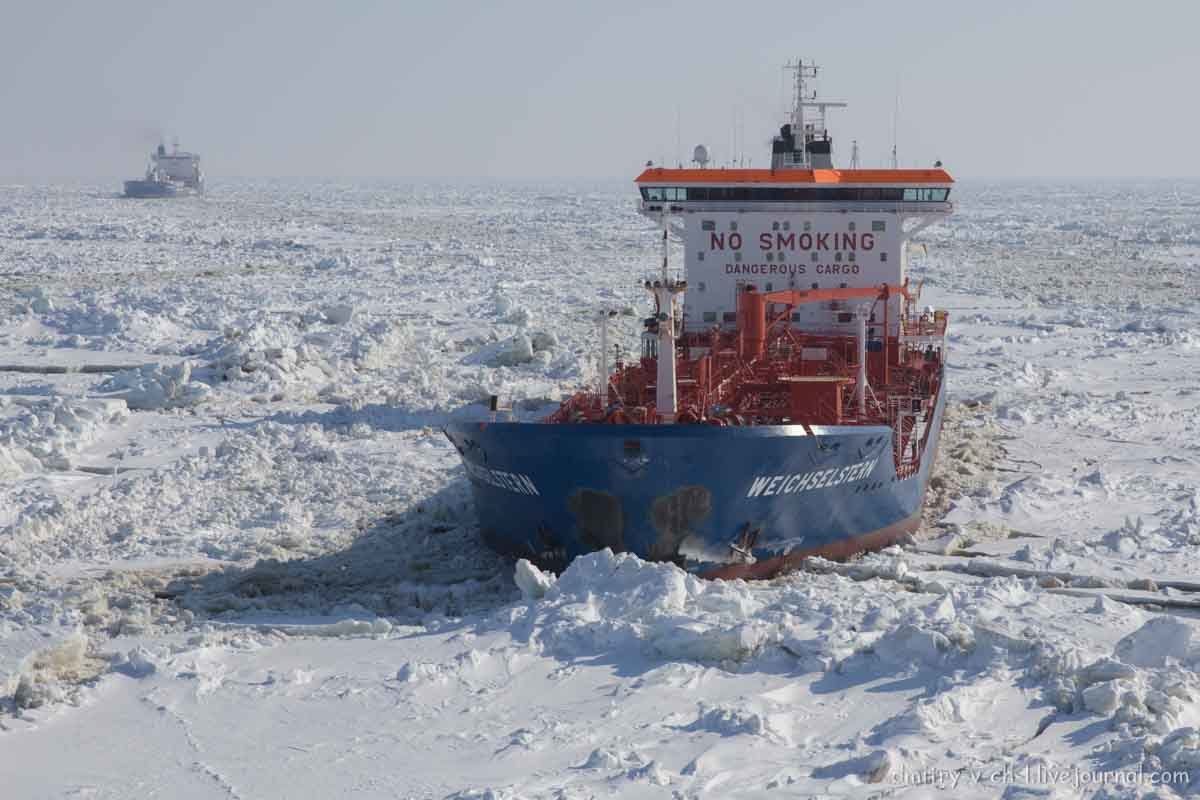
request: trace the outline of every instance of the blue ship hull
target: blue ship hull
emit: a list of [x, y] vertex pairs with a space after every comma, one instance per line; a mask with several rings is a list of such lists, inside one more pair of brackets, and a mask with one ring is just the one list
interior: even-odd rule
[[134, 198], [166, 198], [178, 196], [178, 189], [174, 184], [164, 181], [140, 180], [130, 180], [124, 182], [124, 196]]
[[653, 560], [671, 560], [715, 577], [768, 577], [813, 554], [839, 558], [891, 543], [917, 527], [931, 464], [935, 458], [944, 407], [944, 390], [938, 394], [920, 468], [908, 478], [898, 478], [893, 462], [892, 429], [885, 426], [761, 426], [554, 424], [497, 422], [455, 422], [444, 430], [461, 455], [471, 483], [483, 538], [495, 550], [556, 569], [578, 555], [606, 547]]

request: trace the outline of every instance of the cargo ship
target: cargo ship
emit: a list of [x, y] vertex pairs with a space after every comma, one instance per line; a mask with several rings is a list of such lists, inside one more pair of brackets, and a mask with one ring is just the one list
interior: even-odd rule
[[[556, 570], [580, 554], [604, 548], [671, 562], [712, 578], [767, 578], [796, 567], [808, 556], [840, 558], [889, 545], [917, 528], [945, 408], [946, 312], [919, 306], [919, 288], [908, 281], [909, 240], [951, 212], [952, 177], [943, 169], [890, 169], [867, 168], [835, 169], [826, 113], [846, 104], [817, 98], [815, 64], [792, 64], [794, 102], [788, 120], [773, 139], [770, 168], [710, 168], [706, 147], [696, 147], [693, 168], [648, 167], [635, 179], [641, 212], [662, 227], [662, 260], [656, 275], [643, 283], [654, 311], [644, 322], [639, 358], [624, 360], [608, 352], [607, 314], [601, 314], [598, 380], [540, 421], [514, 421], [492, 397], [492, 413], [483, 421], [455, 421], [445, 427], [470, 481], [482, 536], [493, 549]], [[668, 257], [672, 233], [683, 241], [685, 275], [673, 274]]]
[[136, 198], [163, 198], [174, 197], [184, 194], [202, 194], [204, 189], [204, 177], [200, 167], [200, 158], [197, 154], [179, 150], [178, 141], [174, 141], [172, 152], [167, 152], [165, 145], [161, 143], [151, 154], [149, 163], [144, 178], [124, 181], [124, 196]]

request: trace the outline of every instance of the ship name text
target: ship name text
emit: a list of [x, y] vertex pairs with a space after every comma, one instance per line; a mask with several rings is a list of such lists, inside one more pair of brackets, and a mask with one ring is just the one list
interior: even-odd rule
[[464, 459], [464, 466], [469, 476], [480, 482], [522, 495], [540, 496], [539, 492], [531, 479], [527, 475], [491, 469], [480, 465], [474, 464]]
[[865, 478], [871, 474], [878, 461], [876, 457], [843, 467], [811, 471], [792, 474], [755, 476], [747, 493], [746, 497], [760, 497], [793, 494], [810, 490], [829, 488]]

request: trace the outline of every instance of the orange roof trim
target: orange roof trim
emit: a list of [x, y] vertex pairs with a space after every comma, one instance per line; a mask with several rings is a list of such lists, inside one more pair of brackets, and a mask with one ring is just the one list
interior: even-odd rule
[[701, 184], [876, 184], [884, 185], [901, 184], [949, 184], [954, 182], [949, 173], [942, 169], [870, 169], [848, 170], [822, 169], [809, 170], [795, 169], [678, 169], [655, 167], [645, 170], [635, 179], [635, 183], [674, 185]]

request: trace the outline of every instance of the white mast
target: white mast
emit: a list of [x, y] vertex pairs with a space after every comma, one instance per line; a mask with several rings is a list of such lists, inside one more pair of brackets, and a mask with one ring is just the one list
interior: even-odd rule
[[668, 270], [669, 248], [669, 219], [665, 210], [662, 215], [663, 241], [662, 270], [661, 279], [646, 283], [645, 288], [656, 298], [658, 330], [658, 346], [656, 380], [656, 411], [664, 423], [674, 423], [677, 412], [677, 393], [675, 341], [676, 332], [675, 297], [686, 289], [686, 280], [675, 281], [670, 278]]
[[616, 316], [617, 312], [613, 310], [600, 311], [599, 317], [600, 329], [600, 339], [599, 343], [600, 349], [598, 388], [599, 401], [601, 410], [605, 408], [607, 399], [607, 391], [611, 374], [608, 357], [608, 326], [609, 320]]
[[856, 313], [857, 329], [856, 333], [858, 356], [858, 371], [856, 393], [857, 409], [860, 421], [866, 416], [867, 377], [867, 313], [866, 304], [860, 304]]

